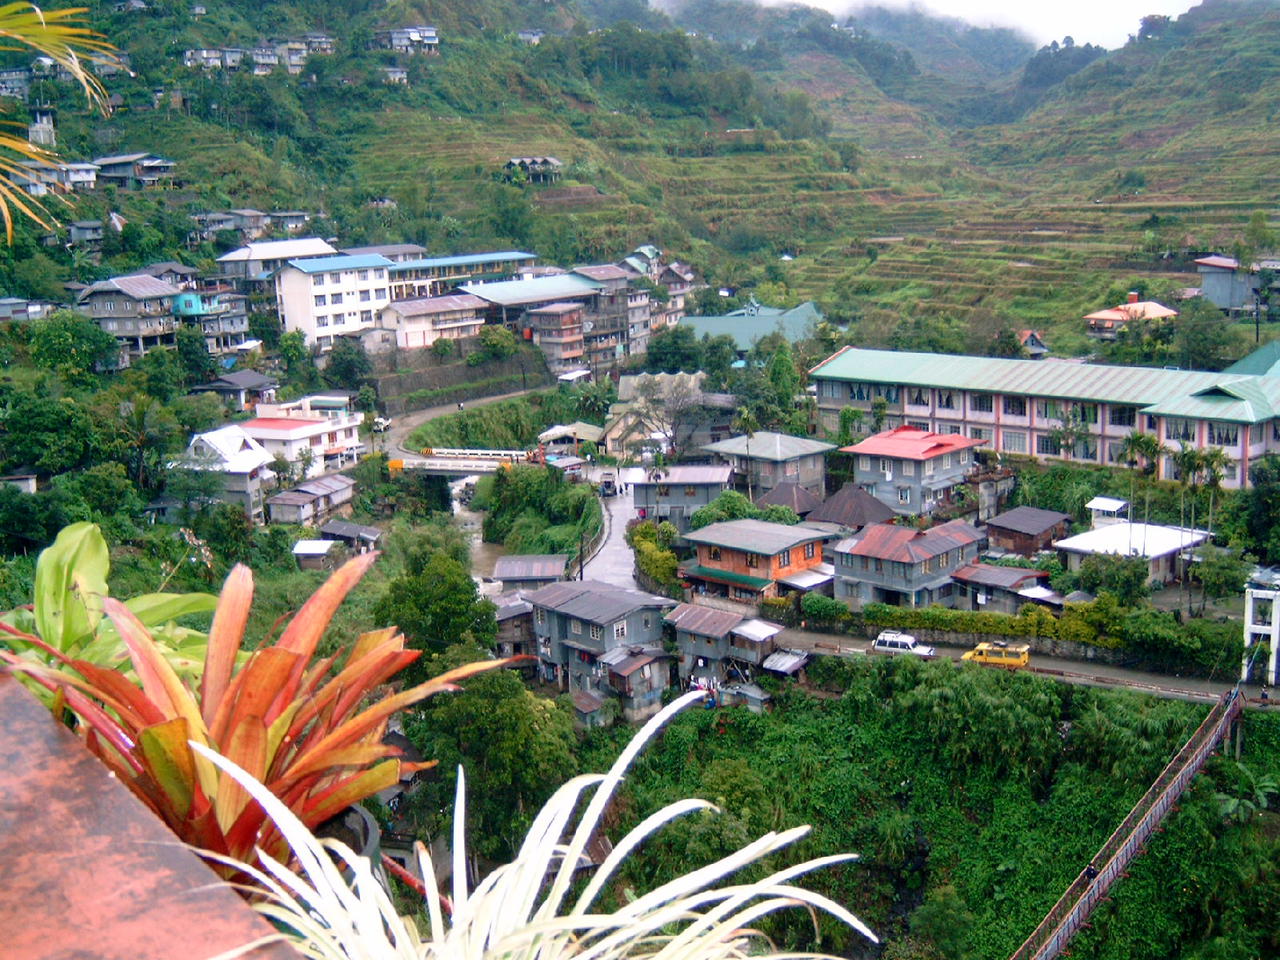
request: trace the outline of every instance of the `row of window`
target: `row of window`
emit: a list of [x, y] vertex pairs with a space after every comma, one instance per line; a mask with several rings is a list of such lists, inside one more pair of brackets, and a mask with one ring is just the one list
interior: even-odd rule
[[[349, 276], [354, 272], [358, 281], [369, 281], [371, 272], [368, 268], [355, 271], [332, 272], [328, 274], [329, 283], [336, 284], [341, 283], [344, 272]], [[325, 285], [325, 274], [321, 273], [313, 275], [312, 280], [313, 286], [317, 287]], [[373, 279], [383, 279], [386, 275], [385, 268], [373, 268], [372, 273]]]
[[[748, 568], [759, 568], [762, 557], [757, 553], [745, 552], [745, 563]], [[778, 554], [779, 566], [784, 567], [789, 566], [792, 561], [790, 549], [785, 549]], [[816, 542], [811, 542], [803, 545], [803, 555], [805, 559], [813, 559], [816, 554]], [[722, 551], [720, 547], [712, 545], [708, 549], [708, 559], [717, 562], [722, 560]]]
[[[897, 471], [903, 476], [914, 476], [916, 471], [916, 462], [908, 459], [899, 460], [885, 457], [875, 458], [878, 470], [887, 475]], [[948, 453], [940, 456], [942, 470], [950, 469], [955, 465], [966, 465], [969, 461], [969, 450], [963, 450], [954, 454]], [[860, 455], [858, 466], [859, 471], [868, 472], [872, 470], [873, 458], [868, 455]], [[923, 462], [922, 472], [924, 476], [932, 476], [935, 471], [935, 462], [940, 458], [934, 458]], [[959, 434], [958, 426], [953, 432]]]
[[[837, 554], [837, 564], [849, 570], [858, 570], [879, 573], [886, 573], [899, 578], [906, 578], [916, 566], [898, 561], [890, 561], [862, 556], [856, 557], [849, 554]], [[927, 574], [935, 571], [942, 572], [961, 566], [964, 562], [963, 551], [958, 550], [946, 552], [925, 560], [918, 565], [920, 572]]]
[[331, 325], [340, 326], [347, 323], [373, 323], [373, 314], [371, 310], [360, 311], [358, 321], [355, 313], [344, 314], [340, 313], [331, 316], [320, 315], [316, 316], [316, 327], [323, 328]]
[[[344, 303], [344, 293], [336, 292], [330, 295], [318, 294], [313, 297], [314, 306], [321, 307], [328, 305], [340, 305]], [[358, 291], [358, 302], [368, 302], [372, 299], [386, 299], [386, 288], [379, 288], [374, 290], [364, 290]]]

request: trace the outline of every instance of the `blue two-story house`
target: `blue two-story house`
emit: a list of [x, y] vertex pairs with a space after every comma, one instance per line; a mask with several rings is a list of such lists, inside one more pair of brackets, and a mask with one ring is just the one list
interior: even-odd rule
[[638, 517], [659, 521], [670, 521], [683, 535], [689, 528], [689, 518], [694, 511], [716, 499], [722, 493], [731, 489], [733, 468], [726, 464], [680, 465], [658, 467], [645, 471], [644, 479], [633, 481], [634, 503]]
[[749, 683], [775, 649], [775, 637], [784, 629], [781, 625], [727, 611], [689, 603], [682, 603], [663, 617], [674, 631], [679, 654], [678, 669], [682, 682], [707, 681], [715, 688], [730, 683]]
[[543, 680], [554, 683], [572, 695], [578, 720], [588, 726], [605, 722], [604, 703], [613, 696], [619, 699], [623, 718], [632, 723], [659, 711], [663, 692], [669, 685], [669, 669], [663, 644], [663, 613], [675, 605], [674, 600], [598, 581], [564, 581], [550, 584], [523, 596], [533, 608], [533, 629]]
[[840, 541], [835, 548], [835, 598], [843, 601], [856, 611], [870, 601], [908, 607], [921, 607], [936, 604], [951, 607], [955, 605], [955, 586], [951, 577], [955, 571], [976, 559], [986, 541], [985, 533], [962, 521], [954, 520], [925, 531], [913, 527], [882, 523], [866, 527], [857, 536]]

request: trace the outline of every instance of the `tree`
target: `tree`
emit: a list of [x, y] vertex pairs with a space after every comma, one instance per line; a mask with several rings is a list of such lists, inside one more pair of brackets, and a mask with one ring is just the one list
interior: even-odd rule
[[[496, 635], [495, 606], [491, 601], [480, 597], [475, 582], [458, 561], [444, 554], [436, 554], [429, 559], [420, 573], [404, 575], [392, 581], [375, 607], [374, 618], [377, 622], [397, 624], [415, 650], [441, 651], [453, 644], [473, 644], [490, 648]], [[417, 683], [422, 667], [416, 664], [407, 670]]]
[[189, 386], [210, 382], [217, 374], [217, 366], [214, 358], [210, 355], [203, 332], [197, 325], [185, 324], [180, 325], [176, 334], [176, 345], [178, 357], [182, 366], [185, 383]]
[[1233, 331], [1230, 323], [1214, 305], [1200, 296], [1185, 302], [1176, 320], [1172, 346], [1177, 365], [1184, 369], [1194, 370], [1220, 371], [1240, 357], [1240, 343]]
[[281, 452], [275, 452], [268, 467], [275, 476], [275, 489], [283, 489], [292, 485], [297, 475], [297, 464], [290, 460]]
[[964, 956], [969, 932], [974, 922], [974, 917], [953, 885], [945, 885], [930, 891], [924, 903], [912, 913], [909, 926], [912, 934], [932, 942], [946, 960], [957, 960]]
[[483, 352], [487, 358], [500, 360], [513, 356], [519, 347], [513, 332], [505, 327], [493, 324], [483, 326], [480, 332], [479, 337]]
[[1202, 616], [1209, 599], [1215, 600], [1240, 595], [1253, 568], [1253, 562], [1238, 549], [1221, 549], [1207, 545], [1199, 551], [1195, 572], [1202, 586], [1203, 598], [1201, 609]]
[[143, 490], [156, 487], [166, 453], [177, 436], [177, 424], [171, 412], [153, 398], [144, 394], [139, 394], [119, 404], [115, 430], [120, 459], [125, 465], [131, 479]]
[[714, 390], [723, 388], [727, 381], [730, 370], [737, 357], [737, 349], [735, 341], [727, 333], [713, 337], [704, 334], [700, 346], [702, 356], [700, 368], [706, 375], [704, 386]]
[[153, 348], [133, 363], [128, 372], [131, 378], [137, 382], [140, 389], [163, 403], [169, 404], [182, 392], [184, 378], [184, 369], [176, 350], [169, 348]]
[[1257, 554], [1264, 564], [1280, 564], [1280, 456], [1269, 454], [1251, 464], [1249, 471], [1250, 487], [1241, 492], [1241, 503], [1242, 525], [1250, 552]]
[[694, 331], [690, 327], [678, 325], [659, 331], [650, 338], [647, 348], [645, 364], [648, 371], [668, 373], [687, 372], [696, 372], [701, 369], [702, 353]]
[[225, 413], [222, 402], [216, 393], [210, 391], [176, 397], [169, 405], [183, 436], [209, 431], [217, 426], [224, 418]]
[[328, 386], [357, 391], [372, 370], [372, 364], [362, 344], [353, 337], [336, 337], [327, 358], [327, 362], [323, 374], [323, 380]]
[[281, 334], [279, 341], [279, 350], [286, 367], [286, 373], [290, 379], [306, 383], [312, 382], [315, 377], [315, 367], [304, 334], [296, 330]]
[[733, 423], [733, 429], [741, 435], [745, 436], [747, 444], [747, 462], [746, 466], [748, 489], [748, 499], [753, 501], [753, 481], [756, 470], [751, 464], [749, 454], [749, 442], [756, 432], [760, 430], [760, 425], [759, 421], [749, 408], [741, 407], [736, 413]]
[[33, 361], [42, 368], [57, 372], [72, 383], [84, 383], [92, 380], [97, 369], [114, 363], [118, 350], [116, 339], [89, 319], [71, 310], [57, 310], [47, 317], [33, 322], [30, 337], [30, 350]]
[[1134, 606], [1150, 594], [1150, 587], [1147, 581], [1149, 571], [1147, 561], [1142, 557], [1128, 557], [1094, 554], [1084, 558], [1073, 579], [1079, 588], [1095, 595], [1104, 591], [1112, 594], [1123, 606]]
[[3, 452], [6, 469], [30, 468], [45, 476], [65, 472], [87, 464], [100, 438], [86, 409], [71, 398], [56, 399], [22, 391], [12, 394], [6, 407], [0, 414], [0, 424], [3, 428]]

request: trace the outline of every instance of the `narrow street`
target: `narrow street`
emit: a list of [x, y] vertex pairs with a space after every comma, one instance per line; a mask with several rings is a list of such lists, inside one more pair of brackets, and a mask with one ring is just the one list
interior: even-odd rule
[[[641, 589], [635, 580], [633, 573], [634, 562], [631, 550], [625, 540], [625, 526], [635, 515], [632, 487], [627, 483], [625, 492], [620, 491], [616, 496], [602, 498], [607, 530], [605, 539], [597, 553], [586, 563], [585, 578], [610, 583], [635, 589]], [[602, 468], [595, 468], [590, 475], [593, 481], [597, 481]], [[626, 481], [629, 471], [620, 471], [622, 481]]]

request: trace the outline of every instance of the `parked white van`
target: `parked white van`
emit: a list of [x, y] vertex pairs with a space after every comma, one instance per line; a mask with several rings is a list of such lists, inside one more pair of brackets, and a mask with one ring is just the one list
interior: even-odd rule
[[885, 630], [878, 635], [873, 645], [873, 650], [878, 653], [893, 654], [906, 654], [929, 658], [936, 656], [936, 651], [934, 647], [918, 643], [914, 636], [897, 631]]

